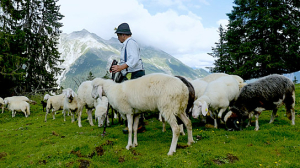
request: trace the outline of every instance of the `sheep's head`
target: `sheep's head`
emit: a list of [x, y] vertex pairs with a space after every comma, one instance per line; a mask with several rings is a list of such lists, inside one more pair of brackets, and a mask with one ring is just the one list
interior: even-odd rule
[[[97, 119], [99, 120], [98, 124], [98, 127], [102, 127], [104, 124], [106, 116], [106, 113], [101, 114]], [[110, 123], [108, 119], [107, 121], [107, 125], [108, 127]]]
[[92, 82], [92, 88], [93, 86], [92, 92], [91, 94], [94, 99], [101, 98], [102, 98], [102, 94], [103, 90], [102, 91], [101, 81], [104, 79], [99, 78], [95, 78]]
[[208, 106], [206, 102], [204, 101], [195, 101], [194, 104], [193, 108], [192, 113], [193, 118], [198, 118], [202, 111], [202, 115], [205, 116], [207, 115], [208, 111]]
[[69, 89], [66, 89], [63, 91], [65, 96], [68, 100], [69, 103], [72, 103], [73, 100], [76, 95], [76, 94], [72, 89], [68, 88]]
[[50, 96], [51, 95], [47, 94], [44, 96], [44, 101], [48, 100]]
[[227, 130], [232, 131], [236, 130], [240, 130], [242, 129], [242, 125], [243, 121], [241, 115], [240, 116], [240, 111], [239, 109], [235, 107], [231, 107], [229, 112], [225, 115], [224, 119]]

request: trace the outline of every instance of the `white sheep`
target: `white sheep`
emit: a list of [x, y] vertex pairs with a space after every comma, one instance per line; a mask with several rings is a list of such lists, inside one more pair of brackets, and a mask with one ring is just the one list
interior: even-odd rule
[[[71, 113], [71, 122], [73, 123], [75, 120], [75, 114], [78, 113], [78, 107], [79, 99], [77, 95], [71, 88], [66, 88], [68, 89], [63, 90], [63, 94], [65, 95], [64, 106], [65, 109], [70, 111]], [[79, 125], [79, 122], [78, 123]]]
[[25, 102], [27, 101], [19, 100], [13, 100], [12, 102], [12, 99], [5, 99], [4, 101], [7, 106], [8, 110], [12, 111], [12, 117], [15, 117], [16, 112], [22, 112], [26, 115], [24, 116], [27, 117], [30, 115], [30, 107], [29, 103]]
[[[176, 120], [176, 116], [180, 118], [186, 126], [188, 135], [188, 145], [191, 145], [194, 141], [192, 135], [192, 125], [190, 120], [186, 115], [186, 110], [188, 103], [189, 95], [189, 91], [186, 85], [178, 78], [165, 74], [153, 73], [133, 80], [129, 80], [122, 83], [116, 83], [111, 80], [97, 78], [92, 81], [93, 90], [92, 92], [93, 98], [97, 99], [98, 97], [102, 96], [102, 91], [107, 98], [111, 106], [118, 111], [122, 116], [126, 115], [128, 123], [128, 143], [126, 147], [128, 150], [132, 147], [136, 147], [138, 145], [137, 138], [137, 130], [140, 115], [136, 115], [148, 110], [154, 112], [158, 113], [160, 112], [164, 118], [170, 125], [172, 129], [173, 135], [171, 146], [168, 155], [172, 155], [176, 150], [177, 143], [180, 132], [180, 130]], [[134, 132], [134, 140], [132, 144], [132, 127]], [[133, 117], [135, 114], [134, 121], [134, 126], [133, 123]]]
[[[99, 97], [97, 100], [95, 112], [95, 119], [96, 123], [98, 119], [98, 127], [102, 127], [102, 126], [104, 123], [105, 119], [108, 106], [108, 101], [107, 97], [103, 96], [102, 96], [101, 100]], [[107, 123], [109, 126], [109, 119], [107, 115]]]
[[52, 115], [54, 121], [55, 118], [55, 112], [59, 110], [63, 110], [64, 117], [64, 121], [66, 121], [65, 117], [65, 113], [66, 109], [64, 108], [64, 104], [65, 96], [63, 92], [62, 94], [51, 96], [50, 95], [48, 96], [47, 97], [46, 113], [45, 116], [45, 122], [47, 122], [47, 116], [50, 111], [51, 109], [52, 111]]
[[[224, 76], [228, 76], [230, 74], [222, 73], [213, 73], [211, 74], [206, 76], [201, 79], [209, 83], [210, 82], [215, 80], [219, 78]], [[246, 85], [246, 83], [244, 83], [244, 81], [240, 76], [236, 75], [230, 75], [232, 76], [236, 79], [239, 84], [239, 89], [241, 90], [242, 87]]]
[[227, 109], [231, 101], [236, 99], [238, 95], [239, 91], [239, 85], [235, 78], [229, 75], [227, 75], [219, 78], [211, 82], [209, 82], [207, 86], [205, 91], [202, 96], [195, 100], [194, 105], [192, 112], [192, 116], [195, 118], [198, 118], [200, 114], [201, 111], [205, 117], [209, 110], [212, 113], [211, 116], [214, 120], [214, 127], [218, 129], [217, 119], [221, 117], [222, 113]]
[[90, 93], [92, 92], [92, 84], [91, 86], [92, 81], [84, 81], [86, 82], [82, 82], [80, 86], [79, 85], [77, 93], [78, 99], [78, 126], [81, 127], [82, 127], [81, 120], [82, 111], [84, 107], [86, 108], [88, 116], [88, 119], [91, 126], [93, 126], [92, 111], [95, 107], [95, 99], [93, 99]]
[[34, 102], [32, 101], [28, 98], [25, 96], [10, 96], [12, 97], [8, 97], [4, 98], [3, 102], [4, 100], [4, 106], [2, 106], [2, 114], [4, 111], [4, 107], [5, 109], [8, 105], [10, 103], [14, 101], [26, 101], [28, 103]]

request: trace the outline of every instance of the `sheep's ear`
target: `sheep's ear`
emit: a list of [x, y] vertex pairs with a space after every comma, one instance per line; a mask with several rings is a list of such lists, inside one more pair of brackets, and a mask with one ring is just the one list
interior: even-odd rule
[[202, 107], [202, 111], [201, 109], [203, 116], [206, 116], [208, 112], [208, 107], [206, 102], [204, 101], [201, 105]]
[[76, 96], [76, 93], [73, 91], [70, 91], [73, 98], [74, 97]]
[[98, 86], [97, 90], [97, 94], [98, 93], [100, 98], [102, 99], [102, 97], [103, 91], [101, 86]]

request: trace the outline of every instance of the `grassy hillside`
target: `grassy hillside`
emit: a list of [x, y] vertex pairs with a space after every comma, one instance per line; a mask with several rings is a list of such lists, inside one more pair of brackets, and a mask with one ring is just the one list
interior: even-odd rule
[[[300, 121], [299, 117], [300, 105], [300, 84], [296, 84], [296, 125], [292, 126], [286, 116], [284, 107], [280, 108], [278, 115], [273, 124], [269, 124], [270, 115], [270, 111], [266, 111], [261, 114], [259, 121], [260, 127], [260, 131], [254, 131], [254, 125], [241, 131], [228, 132], [224, 128], [216, 129], [201, 124], [199, 120], [192, 119], [193, 125], [193, 136], [196, 143], [189, 147], [186, 146], [187, 140], [187, 135], [179, 136], [177, 151], [173, 156], [167, 156], [168, 151], [171, 143], [172, 135], [169, 124], [166, 133], [161, 132], [162, 125], [155, 116], [146, 120], [146, 132], [138, 134], [138, 142], [139, 146], [130, 150], [126, 150], [128, 136], [122, 133], [124, 126], [114, 121], [115, 124], [107, 128], [107, 134], [102, 137], [103, 128], [93, 127], [88, 124], [87, 115], [84, 111], [82, 121], [83, 128], [79, 128], [76, 123], [71, 123], [71, 119], [68, 115], [66, 122], [63, 122], [63, 117], [60, 111], [56, 115], [56, 119], [53, 121], [51, 115], [48, 115], [48, 121], [44, 122], [45, 114], [42, 110], [41, 104], [31, 105], [31, 115], [26, 119], [22, 113], [17, 113], [15, 118], [11, 118], [11, 113], [6, 110], [0, 117], [1, 126], [0, 131], [0, 167], [109, 167], [189, 167], [187, 168], [199, 167], [300, 167], [300, 140], [298, 139], [300, 130]], [[42, 99], [43, 95], [36, 95], [30, 98], [38, 102]]]

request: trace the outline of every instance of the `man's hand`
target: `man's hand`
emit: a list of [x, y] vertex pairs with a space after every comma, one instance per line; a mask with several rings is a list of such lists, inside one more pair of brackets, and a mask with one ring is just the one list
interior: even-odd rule
[[122, 71], [124, 69], [128, 68], [128, 65], [127, 64], [124, 64], [120, 65], [113, 65], [112, 68], [112, 72], [114, 73]]

